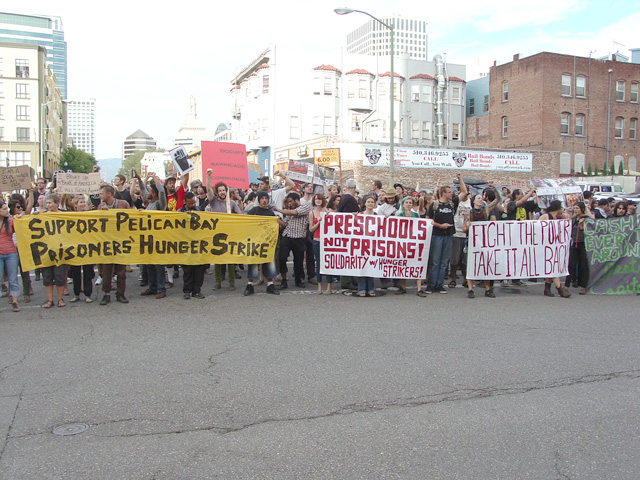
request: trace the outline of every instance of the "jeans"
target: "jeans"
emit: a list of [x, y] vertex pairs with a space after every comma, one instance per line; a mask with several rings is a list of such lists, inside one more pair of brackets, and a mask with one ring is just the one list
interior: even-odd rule
[[[271, 260], [273, 261], [262, 264], [262, 268], [263, 276], [267, 279], [271, 278], [272, 279], [276, 277], [275, 260]], [[248, 280], [252, 281], [257, 280], [259, 276], [259, 272], [258, 270], [259, 264], [248, 264]]]
[[428, 282], [427, 286], [431, 288], [441, 287], [443, 285], [445, 273], [448, 267], [452, 246], [453, 235], [433, 235], [431, 239], [430, 254], [430, 259], [428, 271]]
[[147, 265], [149, 284], [149, 291], [156, 293], [162, 293], [166, 294], [166, 290], [165, 277], [166, 267], [163, 265], [155, 265], [149, 264]]
[[358, 294], [369, 293], [375, 293], [374, 281], [373, 277], [358, 277]]
[[[313, 239], [313, 247], [314, 255], [316, 260], [315, 265], [316, 263], [316, 281], [321, 284], [323, 275], [320, 274], [321, 269], [320, 246], [320, 241]], [[331, 275], [325, 275], [327, 283], [331, 282]]]
[[6, 272], [7, 277], [9, 284], [9, 294], [11, 297], [15, 297], [19, 296], [20, 292], [18, 280], [18, 269], [19, 257], [17, 252], [6, 254], [0, 254], [0, 278], [2, 278], [3, 273]]

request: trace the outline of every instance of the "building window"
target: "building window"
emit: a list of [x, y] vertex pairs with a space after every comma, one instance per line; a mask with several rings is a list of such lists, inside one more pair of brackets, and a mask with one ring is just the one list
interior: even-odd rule
[[332, 86], [333, 88], [333, 82], [331, 78], [324, 78], [324, 95], [332, 95], [333, 93]]
[[488, 112], [489, 110], [489, 95], [484, 95], [483, 108], [483, 112]]
[[503, 82], [502, 87], [502, 100], [503, 102], [507, 102], [508, 100], [508, 82]]
[[313, 82], [313, 94], [316, 95], [320, 95], [321, 91], [322, 83], [322, 78], [318, 77], [314, 77]]
[[637, 119], [633, 117], [630, 121], [629, 139], [632, 140], [637, 140]]
[[300, 124], [299, 117], [295, 116], [291, 116], [290, 119], [290, 138], [293, 139], [299, 139], [300, 137]]
[[4, 83], [0, 82], [0, 98], [3, 97], [4, 93], [3, 88], [3, 84]]
[[575, 135], [578, 136], [583, 136], [584, 134], [584, 127], [585, 115], [581, 114], [577, 114], [575, 118]]
[[562, 75], [561, 88], [561, 95], [564, 96], [571, 96], [571, 87], [572, 79], [571, 75]]
[[564, 135], [568, 135], [569, 133], [569, 127], [571, 114], [565, 112], [561, 114], [561, 134]]
[[460, 88], [458, 87], [453, 87], [452, 90], [452, 98], [451, 103], [454, 104], [460, 104]]
[[28, 128], [18, 127], [17, 130], [17, 141], [20, 142], [29, 142], [30, 140], [30, 129]]
[[19, 120], [30, 120], [29, 110], [29, 106], [17, 105], [16, 108], [16, 119]]
[[411, 86], [411, 98], [412, 102], [419, 102], [420, 98], [420, 85], [415, 85], [415, 84]]
[[15, 60], [16, 70], [16, 77], [21, 78], [29, 78], [29, 61], [24, 59], [17, 59]]
[[502, 117], [502, 137], [505, 138], [508, 136], [508, 117], [504, 116], [506, 117]]
[[25, 84], [17, 83], [16, 86], [16, 98], [21, 99], [28, 99], [29, 97], [29, 84]]
[[352, 131], [361, 131], [361, 115], [359, 114], [352, 114]]
[[321, 134], [320, 117], [318, 116], [314, 116], [313, 119], [313, 127], [312, 134], [317, 135]]
[[472, 98], [470, 99], [469, 100], [469, 115], [474, 115], [475, 111], [475, 100], [476, 99]]
[[625, 82], [623, 81], [617, 81], [616, 84], [616, 101], [618, 101], [623, 102], [625, 97]]
[[0, 119], [3, 119], [4, 117], [3, 105], [0, 105]]
[[452, 140], [460, 140], [460, 124], [454, 123], [452, 125]]
[[4, 127], [0, 126], [0, 141], [4, 141]]
[[348, 82], [348, 98], [355, 98], [355, 80], [351, 79]]
[[578, 76], [577, 78], [576, 76], [576, 96], [579, 97], [585, 97], [586, 95], [586, 77], [582, 76]]
[[263, 75], [262, 80], [262, 93], [265, 94], [269, 92], [269, 75]]
[[394, 88], [394, 100], [402, 100], [403, 92], [403, 88], [402, 84], [397, 81], [395, 81], [393, 86]]
[[422, 88], [422, 102], [427, 103], [431, 103], [432, 93], [432, 89], [431, 85], [423, 85]]
[[379, 81], [378, 84], [378, 94], [380, 98], [385, 98], [386, 96], [386, 86], [384, 82]]
[[363, 99], [370, 98], [370, 95], [368, 95], [368, 83], [366, 79], [360, 79], [359, 82], [359, 98]]
[[630, 101], [633, 103], [638, 103], [638, 83], [633, 83], [631, 84]]
[[420, 137], [420, 122], [418, 121], [412, 121], [411, 124], [411, 138], [412, 140], [421, 138]]
[[422, 139], [427, 140], [432, 140], [431, 131], [431, 122], [429, 121], [423, 121], [422, 128]]
[[333, 127], [332, 122], [332, 117], [328, 116], [324, 116], [323, 130], [323, 134], [326, 135], [331, 135], [333, 130], [332, 127]]
[[621, 117], [617, 117], [615, 120], [615, 134], [614, 134], [616, 139], [623, 139], [624, 119]]

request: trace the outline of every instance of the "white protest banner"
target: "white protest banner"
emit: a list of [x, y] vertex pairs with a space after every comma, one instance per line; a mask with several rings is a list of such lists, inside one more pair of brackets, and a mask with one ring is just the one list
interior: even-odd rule
[[31, 175], [32, 167], [26, 165], [15, 167], [6, 167], [0, 168], [0, 190], [4, 192], [9, 192], [14, 190], [27, 189], [31, 188], [32, 176]]
[[[440, 149], [395, 147], [395, 167], [418, 168], [435, 168], [473, 170], [518, 171], [532, 172], [532, 153], [476, 151], [462, 149], [448, 150]], [[363, 166], [389, 166], [390, 158], [390, 150], [388, 146], [370, 145], [364, 145]]]
[[63, 194], [90, 194], [99, 192], [100, 182], [100, 173], [82, 173], [60, 172], [56, 176], [56, 184], [58, 189], [58, 193]]
[[333, 275], [364, 276], [377, 278], [420, 279], [425, 277], [432, 231], [432, 221], [425, 219], [344, 213], [332, 213], [324, 215], [321, 221], [321, 273]]
[[183, 146], [179, 146], [169, 151], [170, 154], [177, 172], [177, 176], [180, 177], [189, 172], [195, 168], [192, 162], [188, 159], [186, 150]]
[[573, 206], [579, 201], [583, 201], [583, 196], [581, 188], [575, 182], [573, 178], [569, 178], [545, 179], [534, 176], [531, 180], [531, 184], [536, 187], [537, 203], [540, 208], [548, 208], [549, 204], [554, 200], [560, 200], [565, 208]]
[[569, 248], [571, 237], [571, 219], [559, 220], [472, 222], [469, 230], [467, 272], [467, 278], [476, 280], [491, 280], [564, 277], [568, 274]]

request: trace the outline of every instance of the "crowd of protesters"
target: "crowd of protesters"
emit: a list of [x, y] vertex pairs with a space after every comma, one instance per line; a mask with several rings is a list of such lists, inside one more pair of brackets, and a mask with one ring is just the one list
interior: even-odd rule
[[[204, 184], [199, 180], [189, 181], [188, 176], [160, 178], [153, 173], [142, 178], [134, 169], [128, 181], [124, 175], [116, 175], [111, 184], [103, 183], [95, 195], [59, 195], [55, 186], [40, 178], [25, 195], [14, 193], [0, 199], [0, 272], [3, 296], [8, 296], [13, 311], [19, 311], [18, 300], [20, 295], [19, 274], [22, 281], [23, 302], [29, 303], [33, 294], [32, 274], [21, 270], [15, 242], [13, 219], [25, 215], [35, 215], [46, 212], [130, 209], [189, 212], [202, 211], [232, 214], [276, 216], [280, 230], [273, 260], [259, 265], [248, 265], [244, 297], [253, 294], [256, 287], [266, 283], [266, 293], [276, 295], [290, 287], [288, 260], [293, 255], [293, 284], [299, 288], [306, 288], [305, 282], [316, 285], [318, 294], [329, 294], [337, 290], [331, 286], [339, 281], [339, 290], [360, 297], [376, 297], [375, 278], [323, 275], [320, 271], [320, 233], [325, 214], [333, 212], [432, 219], [433, 229], [426, 277], [416, 281], [417, 295], [424, 298], [432, 293], [446, 293], [460, 282], [470, 299], [475, 297], [474, 282], [466, 277], [467, 236], [471, 223], [479, 221], [573, 219], [568, 274], [563, 285], [560, 278], [545, 279], [544, 295], [553, 297], [552, 284], [560, 297], [569, 298], [569, 287], [578, 288], [581, 295], [586, 293], [589, 271], [583, 231], [585, 219], [636, 214], [636, 205], [632, 202], [616, 202], [613, 198], [594, 200], [590, 192], [584, 192], [584, 200], [566, 209], [559, 200], [553, 200], [545, 210], [539, 208], [535, 188], [525, 191], [504, 187], [499, 190], [490, 182], [488, 188], [472, 193], [459, 174], [453, 184], [437, 184], [434, 189], [394, 185], [384, 190], [381, 181], [374, 181], [365, 192], [360, 192], [354, 179], [346, 180], [343, 190], [337, 185], [324, 187], [307, 183], [298, 186], [284, 172], [274, 171], [275, 183], [268, 177], [262, 177], [247, 190], [228, 188], [224, 182], [214, 182], [213, 171], [207, 170]], [[126, 293], [127, 273], [133, 271], [130, 265], [114, 264], [95, 265], [42, 267], [34, 272], [35, 281], [42, 281], [47, 298], [42, 308], [65, 307], [66, 301], [77, 302], [83, 297], [86, 303], [91, 303], [94, 286], [101, 288], [100, 305], [111, 303], [111, 292], [115, 283], [115, 301], [129, 303]], [[139, 295], [163, 299], [183, 269], [183, 299], [204, 299], [203, 287], [206, 274], [214, 275], [213, 290], [220, 290], [226, 277], [229, 291], [233, 291], [245, 265], [149, 265], [140, 265], [139, 283], [144, 289]], [[406, 279], [381, 279], [379, 290], [393, 289], [396, 295], [407, 294]], [[485, 297], [495, 298], [494, 280], [477, 281], [483, 287]], [[501, 282], [504, 286], [526, 287], [528, 278]], [[68, 282], [72, 283], [72, 295], [68, 288]]]

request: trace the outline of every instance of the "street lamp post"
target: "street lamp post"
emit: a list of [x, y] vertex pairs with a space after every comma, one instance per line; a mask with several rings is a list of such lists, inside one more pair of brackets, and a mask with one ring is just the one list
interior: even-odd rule
[[368, 16], [390, 30], [390, 48], [391, 52], [390, 59], [390, 124], [389, 128], [390, 140], [390, 154], [389, 177], [389, 187], [393, 187], [395, 170], [395, 151], [394, 147], [395, 141], [394, 136], [395, 132], [394, 123], [394, 102], [395, 98], [394, 85], [394, 32], [393, 24], [387, 24], [369, 13], [364, 11], [347, 8], [337, 8], [333, 11], [340, 15], [344, 15], [355, 12], [364, 14]]

